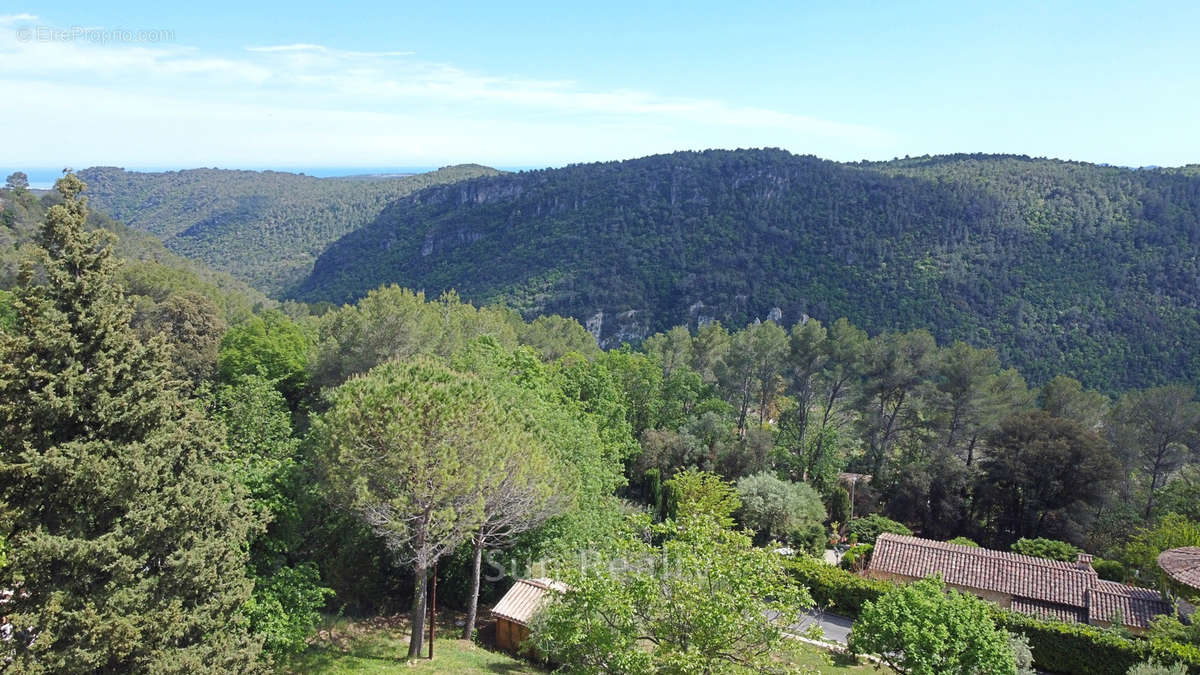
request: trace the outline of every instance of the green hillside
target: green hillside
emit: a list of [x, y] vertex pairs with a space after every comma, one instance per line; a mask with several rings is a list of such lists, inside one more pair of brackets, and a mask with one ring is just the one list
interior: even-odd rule
[[[142, 300], [142, 304], [160, 302], [173, 293], [194, 292], [207, 297], [220, 311], [224, 320], [234, 322], [244, 319], [257, 310], [278, 304], [263, 294], [225, 272], [213, 270], [203, 264], [171, 252], [153, 235], [131, 228], [113, 220], [103, 213], [93, 210], [88, 213], [88, 227], [105, 229], [116, 235], [115, 253], [124, 260], [120, 277], [130, 295]], [[21, 247], [34, 240], [48, 209], [62, 200], [56, 192], [0, 190], [0, 291], [16, 286], [21, 262], [26, 256]]]
[[321, 255], [311, 276], [291, 292], [297, 299], [347, 301], [389, 281], [435, 294], [452, 287], [474, 302], [505, 301], [526, 314], [557, 313], [577, 317], [609, 347], [678, 324], [717, 320], [736, 326], [771, 317], [789, 325], [807, 315], [830, 321], [843, 315], [870, 331], [925, 327], [943, 341], [960, 339], [997, 349], [1035, 383], [1059, 373], [1074, 374], [1091, 386], [1112, 390], [1183, 379], [1200, 382], [1200, 260], [1200, 178], [1187, 169], [1138, 170], [1016, 156], [955, 155], [847, 165], [776, 150], [688, 152], [490, 177], [428, 189], [392, 204], [369, 225], [347, 235]]
[[423, 174], [384, 177], [318, 178], [294, 173], [201, 169], [156, 173], [133, 172], [113, 167], [94, 167], [78, 172], [87, 185], [91, 205], [127, 225], [159, 237], [170, 250], [227, 272], [270, 294], [307, 276], [317, 255], [330, 243], [349, 232], [370, 222], [388, 203], [425, 187], [499, 173], [491, 168], [463, 164]]

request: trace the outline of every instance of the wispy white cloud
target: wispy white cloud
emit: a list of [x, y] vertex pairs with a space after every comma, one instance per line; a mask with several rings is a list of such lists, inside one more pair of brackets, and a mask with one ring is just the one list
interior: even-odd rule
[[[0, 56], [7, 66], [0, 80], [0, 111], [31, 130], [5, 152], [19, 161], [173, 164], [410, 164], [449, 161], [482, 161], [509, 165], [605, 159], [692, 147], [775, 145], [833, 156], [851, 156], [890, 142], [890, 134], [875, 128], [709, 98], [672, 97], [646, 91], [590, 88], [575, 82], [484, 73], [423, 59], [407, 51], [353, 51], [306, 43], [249, 46], [233, 54], [219, 54], [177, 44], [97, 43], [78, 40], [20, 40], [13, 31], [0, 31]], [[87, 110], [78, 123], [71, 122], [81, 102]], [[86, 147], [87, 158], [70, 154]]]
[[245, 47], [245, 51], [268, 53], [276, 52], [309, 51], [324, 52], [328, 50], [321, 45], [302, 43], [297, 43], [293, 44], [265, 46], [251, 46]]
[[286, 52], [304, 52], [335, 53], [341, 56], [350, 57], [389, 57], [410, 56], [416, 53], [412, 51], [377, 51], [369, 52], [338, 50], [334, 50], [322, 45], [307, 43], [295, 43], [293, 44], [257, 46], [248, 46], [243, 49], [249, 52], [271, 53]]

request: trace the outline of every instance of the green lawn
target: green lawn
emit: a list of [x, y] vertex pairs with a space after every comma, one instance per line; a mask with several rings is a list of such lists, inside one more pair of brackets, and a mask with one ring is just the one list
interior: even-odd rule
[[863, 660], [848, 655], [834, 654], [804, 643], [791, 642], [791, 648], [781, 653], [781, 661], [788, 664], [798, 667], [801, 673], [828, 675], [832, 674], [877, 672]]
[[414, 673], [517, 674], [542, 672], [529, 664], [501, 653], [490, 651], [471, 642], [449, 638], [458, 636], [448, 616], [446, 625], [439, 619], [440, 638], [436, 639], [433, 662], [424, 657], [410, 662], [406, 659], [408, 644], [408, 623], [403, 617], [378, 617], [357, 621], [342, 619], [331, 620], [323, 626], [306, 651], [279, 665], [281, 673]]
[[[435, 644], [435, 659], [431, 661], [424, 657], [409, 662], [406, 658], [409, 632], [407, 618], [402, 616], [353, 620], [341, 618], [328, 620], [319, 630], [306, 651], [280, 664], [279, 672], [339, 674], [350, 673], [403, 673], [528, 674], [544, 672], [528, 663], [466, 641], [450, 638], [458, 633], [453, 626], [456, 614], [439, 615], [439, 637]], [[853, 658], [829, 653], [805, 643], [787, 641], [787, 648], [778, 655], [781, 662], [797, 667], [800, 673], [811, 675], [837, 675], [843, 673], [866, 673], [873, 668]]]

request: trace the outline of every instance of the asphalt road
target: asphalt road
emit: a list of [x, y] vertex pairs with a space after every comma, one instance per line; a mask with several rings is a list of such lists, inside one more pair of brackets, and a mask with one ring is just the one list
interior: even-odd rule
[[[788, 627], [786, 632], [801, 637], [805, 631], [814, 625], [819, 626], [823, 633], [823, 641], [846, 645], [852, 624], [851, 619], [835, 614], [819, 610], [810, 610], [802, 613], [802, 617], [799, 622]], [[777, 620], [778, 616], [776, 612], [770, 611], [766, 614], [772, 621]]]
[[801, 634], [811, 626], [815, 624], [822, 629], [826, 641], [841, 644], [846, 644], [852, 624], [852, 620], [842, 616], [819, 610], [812, 610], [805, 613], [804, 618], [798, 623], [789, 628], [789, 632], [796, 634]]

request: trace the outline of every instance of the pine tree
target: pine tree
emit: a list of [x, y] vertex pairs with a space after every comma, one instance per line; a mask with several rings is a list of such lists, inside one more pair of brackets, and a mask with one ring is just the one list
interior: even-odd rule
[[320, 459], [334, 497], [357, 512], [388, 547], [398, 562], [410, 565], [413, 572], [413, 606], [408, 658], [420, 657], [422, 651], [429, 575], [439, 559], [455, 550], [485, 522], [485, 491], [499, 479], [499, 459], [536, 442], [531, 435], [510, 421], [485, 381], [476, 376], [456, 372], [434, 358], [418, 357], [409, 361], [390, 361], [346, 382], [330, 394], [331, 408], [314, 422], [313, 435], [323, 449]]
[[64, 202], [49, 209], [35, 256], [23, 266], [15, 301], [16, 328], [0, 335], [0, 517], [8, 545], [8, 565], [0, 570], [0, 587], [15, 591], [6, 610], [17, 638], [2, 645], [17, 672], [246, 672], [260, 669], [261, 640], [248, 633], [241, 611], [253, 585], [246, 575], [245, 541], [261, 524], [224, 468], [220, 427], [206, 420], [171, 377], [170, 350], [160, 336], [142, 343], [130, 327], [131, 308], [117, 281], [118, 263], [112, 255], [110, 234], [85, 230], [86, 204], [83, 182], [70, 173], [56, 184]]

